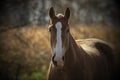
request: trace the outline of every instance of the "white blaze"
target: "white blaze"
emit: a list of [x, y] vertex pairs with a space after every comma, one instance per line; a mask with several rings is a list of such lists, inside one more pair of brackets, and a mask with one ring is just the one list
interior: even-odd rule
[[56, 56], [60, 57], [61, 55], [62, 57], [62, 45], [61, 32], [62, 26], [61, 22], [57, 22], [55, 26], [56, 26], [57, 32], [56, 38], [57, 38], [55, 50], [56, 52]]
[[54, 60], [57, 61], [57, 65], [59, 66], [63, 66], [64, 64], [64, 62], [62, 58], [64, 54], [63, 55], [62, 44], [62, 29], [61, 31], [62, 27], [62, 23], [61, 22], [57, 22], [55, 25], [56, 29], [57, 29], [56, 42], [55, 48], [54, 51], [55, 55], [54, 53], [55, 57]]

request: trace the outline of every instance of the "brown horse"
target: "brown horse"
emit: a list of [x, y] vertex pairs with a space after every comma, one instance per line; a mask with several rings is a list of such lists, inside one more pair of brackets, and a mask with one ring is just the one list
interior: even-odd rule
[[60, 14], [56, 15], [55, 14], [53, 7], [51, 7], [49, 13], [50, 18], [50, 22], [49, 29], [50, 33], [51, 47], [53, 55], [52, 58], [49, 68], [48, 73], [48, 80], [110, 80], [111, 67], [113, 58], [112, 55], [112, 50], [109, 45], [105, 42], [101, 40], [92, 38], [93, 39], [83, 39], [75, 41], [70, 33], [70, 30], [68, 22], [70, 15], [70, 10], [68, 7], [64, 15]]

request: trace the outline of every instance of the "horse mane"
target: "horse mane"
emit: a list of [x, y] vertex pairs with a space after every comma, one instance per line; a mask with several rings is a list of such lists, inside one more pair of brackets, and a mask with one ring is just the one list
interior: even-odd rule
[[56, 15], [58, 18], [61, 18], [65, 16], [61, 13], [60, 13]]

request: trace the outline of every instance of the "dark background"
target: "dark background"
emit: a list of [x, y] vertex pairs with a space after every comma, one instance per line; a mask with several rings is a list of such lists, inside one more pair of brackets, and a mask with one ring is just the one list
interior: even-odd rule
[[[119, 16], [120, 10], [120, 1], [118, 0], [64, 0], [66, 1], [61, 0], [55, 1], [57, 0], [1, 0], [0, 3], [0, 25], [3, 26], [18, 26], [30, 24], [46, 25], [46, 22], [48, 22], [48, 10], [50, 7], [51, 6], [55, 7], [56, 11], [58, 12], [62, 12], [64, 11], [66, 7], [70, 7], [70, 8], [73, 12], [73, 16], [75, 20], [72, 20], [72, 23], [76, 24], [77, 23], [91, 24], [98, 23], [102, 23], [111, 26], [119, 26], [120, 22], [120, 14]], [[7, 24], [6, 22], [7, 20]]]
[[104, 40], [108, 42], [112, 45], [115, 58], [115, 67], [113, 80], [119, 80], [120, 66], [120, 40], [119, 36], [120, 30], [120, 1], [118, 0], [0, 0], [0, 80], [46, 80], [46, 77], [49, 64], [51, 57], [50, 52], [49, 33], [47, 32], [47, 28], [49, 21], [48, 11], [51, 6], [55, 9], [56, 13], [64, 13], [65, 10], [68, 6], [70, 9], [72, 14], [71, 15], [70, 21], [71, 31], [75, 39], [84, 38], [89, 38], [93, 37], [98, 38]]

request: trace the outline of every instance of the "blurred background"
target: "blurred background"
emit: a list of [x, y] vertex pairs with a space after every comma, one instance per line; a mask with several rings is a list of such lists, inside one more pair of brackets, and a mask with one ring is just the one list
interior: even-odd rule
[[51, 58], [50, 44], [49, 39], [49, 33], [47, 28], [49, 23], [49, 18], [48, 13], [50, 6], [54, 7], [56, 14], [59, 13], [63, 13], [63, 15], [68, 6], [71, 10], [71, 17], [69, 22], [71, 29], [71, 33], [75, 39], [86, 38], [98, 38], [106, 41], [110, 43], [114, 51], [115, 61], [115, 70], [116, 68], [114, 75], [115, 75], [114, 80], [119, 80], [120, 64], [120, 40], [119, 36], [120, 30], [120, 1], [118, 0], [1, 0], [0, 3], [0, 80], [46, 80], [47, 72]]

